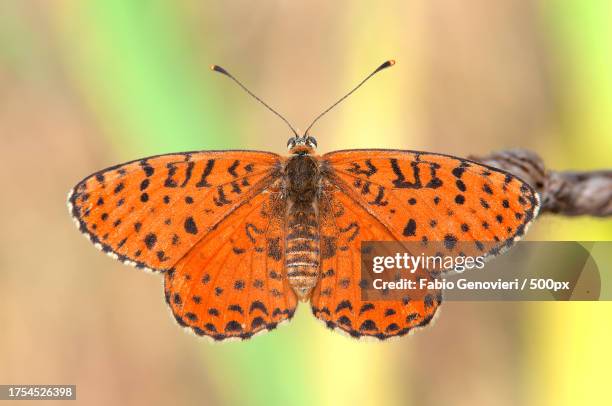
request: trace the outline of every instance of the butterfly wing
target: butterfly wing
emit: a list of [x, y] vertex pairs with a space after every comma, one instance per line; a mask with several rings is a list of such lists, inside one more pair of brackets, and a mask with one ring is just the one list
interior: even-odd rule
[[387, 150], [347, 150], [334, 152], [324, 155], [323, 159], [330, 181], [376, 218], [400, 240], [418, 241], [424, 238], [433, 241], [474, 241], [491, 242], [490, 254], [497, 254], [501, 249], [510, 247], [514, 241], [521, 237], [539, 211], [539, 197], [532, 187], [512, 174], [467, 160], [446, 155], [413, 151]]
[[325, 320], [329, 326], [342, 329], [354, 336], [371, 336], [382, 339], [406, 333], [416, 326], [423, 326], [432, 318], [442, 298], [438, 291], [426, 292], [421, 300], [385, 301], [378, 304], [362, 301], [358, 284], [361, 280], [358, 254], [361, 241], [440, 241], [450, 248], [458, 242], [473, 242], [472, 251], [465, 253], [492, 256], [509, 247], [521, 236], [537, 214], [539, 206], [538, 196], [530, 186], [509, 173], [466, 160], [445, 155], [411, 151], [387, 150], [349, 150], [329, 153], [322, 157], [322, 171], [328, 186], [323, 198], [329, 201], [329, 213], [321, 216], [329, 225], [323, 226], [328, 239], [345, 230], [353, 232], [345, 240], [344, 246], [349, 248], [321, 261], [324, 277], [328, 268], [332, 270], [333, 278], [323, 277], [313, 295], [312, 303], [315, 316]]
[[166, 299], [178, 323], [184, 327], [188, 327], [198, 335], [210, 337], [218, 341], [230, 339], [246, 339], [255, 334], [273, 329], [280, 323], [291, 318], [295, 310], [297, 299], [285, 276], [283, 243], [284, 239], [283, 217], [285, 210], [279, 187], [272, 186], [267, 191], [256, 196], [244, 204], [199, 241], [173, 268], [165, 273], [165, 289]]
[[169, 270], [184, 256], [211, 230], [240, 206], [266, 188], [279, 176], [280, 157], [273, 153], [250, 151], [203, 151], [162, 155], [134, 161], [105, 169], [81, 180], [69, 194], [68, 203], [72, 215], [81, 231], [100, 249], [125, 263], [150, 270]]

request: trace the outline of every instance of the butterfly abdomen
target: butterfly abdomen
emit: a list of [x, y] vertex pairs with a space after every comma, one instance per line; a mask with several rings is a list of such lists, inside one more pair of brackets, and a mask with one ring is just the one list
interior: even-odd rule
[[320, 238], [318, 216], [316, 204], [316, 195], [320, 176], [317, 163], [313, 158], [307, 155], [295, 155], [288, 160], [285, 168], [285, 172], [288, 197], [285, 250], [286, 266], [288, 281], [293, 288], [300, 300], [307, 300], [319, 277], [319, 242]]
[[287, 275], [289, 282], [294, 289], [299, 298], [303, 300], [307, 299], [313, 287], [315, 286], [319, 276], [319, 230], [317, 217], [315, 209], [312, 205], [308, 206], [298, 204], [291, 207], [288, 214], [286, 245], [286, 263]]

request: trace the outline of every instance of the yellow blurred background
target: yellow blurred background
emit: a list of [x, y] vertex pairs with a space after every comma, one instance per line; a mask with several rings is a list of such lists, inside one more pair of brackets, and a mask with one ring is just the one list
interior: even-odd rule
[[[76, 384], [78, 404], [239, 404], [514, 405], [610, 404], [609, 367], [612, 363], [611, 303], [445, 303], [435, 326], [389, 344], [356, 342], [326, 330], [302, 305], [291, 324], [247, 342], [212, 345], [185, 333], [173, 322], [162, 295], [162, 278], [129, 268], [97, 252], [75, 229], [65, 207], [65, 194], [81, 177], [112, 164], [149, 155], [183, 150], [243, 148], [284, 152], [289, 131], [280, 120], [257, 105], [228, 80], [209, 71], [210, 63], [224, 66], [300, 128], [386, 59], [395, 58], [398, 65], [380, 74], [313, 128], [321, 152], [344, 148], [377, 147], [427, 150], [463, 156], [513, 147], [529, 148], [543, 156], [550, 168], [583, 170], [612, 167], [612, 9], [608, 0], [490, 1], [419, 0], [408, 2], [244, 1], [2, 0], [0, 8], [0, 384]], [[611, 240], [611, 220], [543, 216], [528, 234], [531, 240]]]

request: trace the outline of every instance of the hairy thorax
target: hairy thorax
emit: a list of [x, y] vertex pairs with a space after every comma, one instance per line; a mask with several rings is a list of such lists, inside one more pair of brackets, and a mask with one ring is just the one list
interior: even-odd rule
[[287, 216], [285, 248], [286, 267], [288, 280], [300, 300], [308, 300], [309, 296], [319, 277], [319, 264], [320, 242], [318, 203], [317, 199], [320, 182], [320, 174], [317, 160], [310, 155], [294, 155], [287, 160], [285, 167], [285, 191], [287, 198]]

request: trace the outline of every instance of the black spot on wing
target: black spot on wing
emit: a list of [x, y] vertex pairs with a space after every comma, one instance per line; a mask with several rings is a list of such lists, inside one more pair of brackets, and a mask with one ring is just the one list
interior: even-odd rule
[[208, 184], [207, 178], [211, 173], [214, 166], [215, 160], [210, 158], [207, 162], [205, 167], [201, 175], [201, 176], [200, 180], [196, 183], [196, 187], [200, 188], [204, 187], [208, 187], [212, 186], [209, 182]]
[[233, 202], [230, 200], [228, 200], [225, 194], [224, 187], [222, 186], [218, 186], [217, 189], [217, 196], [213, 196], [213, 200], [215, 204], [216, 205], [220, 207], [226, 205], [230, 204]]
[[185, 178], [180, 186], [182, 188], [186, 186], [191, 178], [192, 174], [193, 168], [195, 164], [194, 162], [188, 162], [187, 165], [185, 176]]
[[238, 176], [237, 172], [236, 174], [236, 169], [237, 169], [240, 163], [240, 161], [239, 160], [235, 160], [230, 167], [228, 167], [227, 171], [232, 177], [237, 178]]
[[236, 321], [232, 320], [226, 324], [225, 331], [228, 332], [240, 332], [242, 331], [242, 327], [241, 324]]
[[241, 306], [237, 304], [232, 304], [228, 306], [228, 311], [232, 311], [237, 312], [241, 314], [243, 314], [243, 310]]
[[147, 177], [151, 177], [152, 176], [154, 172], [154, 168], [148, 163], [146, 159], [142, 159], [144, 160], [139, 161], [139, 164], [145, 173], [145, 174]]
[[335, 311], [337, 313], [344, 309], [347, 309], [352, 312], [353, 308], [351, 302], [347, 300], [344, 300], [339, 303], [336, 308]]
[[254, 331], [255, 330], [264, 325], [265, 325], [265, 322], [263, 318], [261, 317], [255, 317], [252, 321], [251, 323], [251, 327]]
[[353, 173], [357, 175], [364, 175], [367, 177], [369, 177], [376, 173], [378, 170], [372, 163], [370, 159], [366, 159], [364, 162], [365, 166], [363, 168], [360, 163], [356, 162], [350, 162], [350, 166], [347, 170], [348, 172]]
[[444, 238], [444, 246], [449, 250], [453, 250], [456, 245], [458, 240], [457, 240], [456, 236], [455, 236], [451, 234], [446, 234]]
[[452, 172], [453, 175], [458, 178], [461, 178], [465, 170], [465, 168], [463, 167], [457, 167], [453, 169]]
[[150, 233], [146, 235], [144, 240], [146, 247], [150, 250], [154, 247], [157, 241], [157, 237], [156, 234], [152, 233]]
[[256, 300], [252, 302], [250, 307], [249, 309], [249, 313], [251, 313], [256, 310], [258, 310], [265, 314], [266, 315], [268, 315], [268, 311], [264, 303]]
[[245, 232], [247, 236], [252, 243], [256, 243], [255, 235], [254, 237], [253, 233], [258, 234], [260, 235], [264, 233], [264, 229], [258, 229], [255, 225], [251, 223], [247, 223], [245, 226]]
[[374, 200], [369, 202], [370, 205], [382, 206], [386, 206], [388, 205], [388, 201], [384, 199], [385, 189], [383, 186], [378, 186], [378, 193]]
[[277, 238], [268, 238], [267, 241], [267, 254], [268, 256], [276, 261], [280, 261], [282, 256], [282, 253], [280, 243], [280, 237], [275, 237]]
[[323, 236], [322, 240], [321, 241], [321, 258], [323, 259], [327, 259], [332, 257], [335, 255], [337, 247], [336, 243], [336, 239], [335, 237], [327, 236]]
[[360, 331], [377, 331], [378, 329], [375, 322], [372, 320], [368, 319], [363, 322], [359, 328]]
[[413, 219], [409, 219], [403, 231], [403, 235], [406, 236], [412, 236], [416, 235], [416, 229], [417, 225], [415, 220]]
[[360, 315], [365, 312], [371, 310], [375, 309], [375, 308], [374, 304], [370, 303], [364, 303], [360, 309], [359, 313]]
[[194, 217], [188, 216], [190, 217], [187, 217], [184, 223], [184, 228], [187, 233], [193, 234], [197, 234], [198, 231], [197, 226], [193, 218]]
[[347, 241], [351, 242], [352, 241], [359, 235], [360, 231], [360, 227], [358, 223], [356, 222], [351, 222], [349, 225], [339, 230], [342, 233], [347, 233], [352, 230], [352, 232], [348, 237]]
[[343, 325], [350, 328], [351, 326], [352, 328], [352, 324], [350, 320], [347, 316], [343, 315], [344, 316], [339, 317], [337, 321], [337, 322], [339, 325]]

